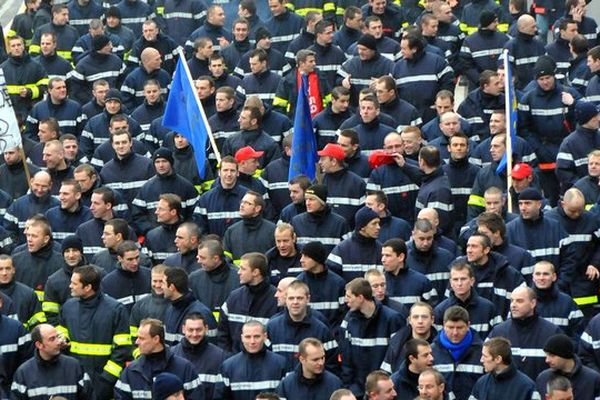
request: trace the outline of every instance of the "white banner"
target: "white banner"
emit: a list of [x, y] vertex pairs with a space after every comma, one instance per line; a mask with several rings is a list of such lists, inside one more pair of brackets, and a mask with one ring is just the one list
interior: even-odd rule
[[21, 136], [18, 124], [7, 89], [3, 71], [0, 67], [0, 154], [4, 153], [5, 150], [12, 149], [21, 146]]

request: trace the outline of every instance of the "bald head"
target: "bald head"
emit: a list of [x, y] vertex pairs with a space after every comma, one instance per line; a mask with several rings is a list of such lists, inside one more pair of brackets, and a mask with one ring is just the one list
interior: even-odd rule
[[438, 213], [435, 209], [431, 208], [423, 208], [418, 214], [417, 219], [424, 219], [428, 220], [437, 230], [437, 228], [439, 224], [439, 217]]
[[535, 33], [537, 29], [535, 18], [530, 15], [526, 14], [520, 17], [517, 21], [517, 28], [519, 32], [524, 33], [530, 35], [535, 35]]
[[279, 307], [284, 307], [286, 303], [285, 304], [286, 293], [287, 289], [289, 286], [296, 278], [292, 277], [288, 277], [281, 279], [278, 284], [277, 289], [275, 296]]
[[563, 199], [561, 203], [562, 208], [566, 216], [574, 220], [579, 218], [583, 213], [585, 209], [585, 198], [583, 194], [579, 189], [575, 188], [571, 188], [565, 192]]
[[154, 48], [148, 47], [143, 50], [140, 56], [141, 61], [144, 68], [148, 71], [152, 71], [160, 69], [161, 65], [161, 56], [158, 50]]

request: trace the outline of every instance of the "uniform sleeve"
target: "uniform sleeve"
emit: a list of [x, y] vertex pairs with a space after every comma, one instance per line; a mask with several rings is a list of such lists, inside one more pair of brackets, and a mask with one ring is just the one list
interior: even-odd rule
[[127, 368], [121, 373], [120, 377], [117, 381], [114, 388], [114, 396], [115, 400], [133, 400], [132, 390], [129, 381], [129, 376]]
[[39, 300], [35, 292], [31, 292], [29, 299], [27, 299], [28, 307], [27, 317], [27, 321], [23, 322], [26, 327], [30, 330], [37, 325], [43, 323], [47, 322], [47, 318], [42, 308], [42, 304]]
[[279, 111], [285, 115], [289, 115], [290, 109], [290, 92], [287, 83], [287, 79], [281, 79], [276, 90], [275, 96], [273, 102], [273, 108], [278, 111]]
[[579, 343], [579, 347], [578, 354], [581, 359], [583, 364], [593, 369], [598, 372], [600, 372], [600, 361], [595, 347], [594, 342], [596, 342], [592, 336], [594, 328], [591, 323], [590, 323], [582, 334]]
[[230, 328], [229, 324], [228, 309], [227, 301], [221, 306], [218, 329], [217, 342], [219, 347], [226, 351], [231, 353], [233, 344], [231, 336]]
[[130, 360], [130, 358], [132, 343], [129, 328], [128, 316], [125, 307], [119, 304], [115, 310], [115, 314], [113, 340], [113, 348], [109, 359], [103, 368], [102, 377], [109, 382], [116, 382], [122, 371], [126, 362]]
[[192, 365], [188, 364], [185, 369], [184, 376], [181, 377], [183, 381], [183, 385], [185, 394], [185, 399], [192, 400], [205, 400], [205, 391], [198, 374], [194, 372]]

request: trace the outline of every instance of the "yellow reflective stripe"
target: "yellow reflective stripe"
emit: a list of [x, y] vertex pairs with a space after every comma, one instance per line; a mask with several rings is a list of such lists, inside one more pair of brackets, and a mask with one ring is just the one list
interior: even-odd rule
[[37, 85], [45, 85], [47, 86], [49, 82], [50, 79], [48, 78], [44, 78], [40, 80], [37, 83]]
[[289, 10], [293, 12], [295, 8], [294, 4], [293, 4], [289, 2], [286, 5], [286, 6]]
[[35, 292], [37, 296], [39, 301], [43, 303], [44, 299], [44, 291], [40, 290], [35, 290]]
[[55, 302], [45, 301], [42, 304], [42, 308], [44, 312], [58, 314], [60, 311], [60, 304]]
[[591, 296], [574, 298], [573, 299], [577, 305], [581, 306], [582, 305], [586, 305], [598, 303], [598, 295], [593, 295], [595, 296]]
[[509, 28], [509, 24], [505, 23], [499, 23], [497, 26], [497, 30], [504, 33], [508, 32]]
[[468, 201], [468, 205], [476, 206], [485, 208], [485, 201], [484, 197], [472, 194], [469, 197]]
[[114, 376], [118, 378], [119, 378], [120, 374], [123, 369], [123, 368], [111, 360], [108, 360], [105, 366], [104, 367], [104, 371], [105, 371]]
[[224, 253], [225, 256], [229, 258], [233, 259], [233, 254], [230, 252], [225, 250]]
[[9, 95], [19, 95], [21, 88], [25, 87], [24, 86], [16, 85], [6, 85], [7, 91]]
[[7, 38], [10, 38], [14, 36], [17, 36], [17, 32], [11, 29], [10, 31], [9, 29], [6, 35]]
[[326, 12], [334, 12], [336, 7], [334, 2], [326, 2], [328, 3], [324, 3], [323, 7], [323, 11]]
[[585, 206], [585, 210], [588, 211], [595, 205], [593, 204], [586, 204]]
[[134, 359], [140, 358], [139, 357], [141, 354], [140, 350], [137, 347], [133, 350], [132, 355]]
[[234, 258], [233, 263], [235, 266], [240, 266], [241, 262], [241, 259], [235, 259]]
[[345, 8], [340, 6], [337, 6], [336, 9], [336, 15], [341, 16], [343, 16], [345, 12]]
[[257, 169], [253, 175], [252, 175], [253, 177], [258, 179], [259, 178], [260, 178], [263, 171], [262, 169]]
[[323, 99], [323, 106], [325, 107], [331, 102], [332, 96], [331, 94], [327, 94]]
[[284, 108], [288, 107], [289, 103], [290, 102], [286, 99], [276, 96], [275, 96], [273, 100], [273, 106], [276, 106]]
[[212, 313], [216, 321], [219, 322], [220, 316], [220, 312], [218, 311], [213, 311]]
[[130, 334], [132, 338], [137, 337], [138, 333], [138, 329], [140, 329], [136, 326], [130, 326]]
[[31, 327], [36, 325], [39, 324], [47, 322], [46, 314], [42, 311], [39, 312], [35, 313], [27, 322], [28, 327]]
[[38, 85], [37, 87], [38, 83], [34, 84], [29, 84], [25, 85], [26, 88], [30, 90], [32, 94], [31, 95], [32, 99], [35, 99], [41, 96], [39, 95], [41, 94]]
[[41, 48], [39, 44], [31, 44], [29, 48], [29, 53], [32, 54], [38, 54], [41, 52]]
[[70, 344], [70, 350], [72, 354], [84, 355], [91, 356], [110, 356], [112, 349], [112, 344], [103, 344], [85, 343], [75, 342], [71, 341]]
[[56, 328], [58, 335], [65, 339], [69, 340], [69, 333], [67, 328], [61, 325], [58, 325]]
[[295, 13], [300, 16], [305, 17], [307, 13], [312, 11], [315, 12], [322, 13], [323, 11], [323, 9], [311, 7], [307, 7], [305, 8], [298, 8], [294, 10]]
[[156, 10], [157, 14], [162, 15], [164, 15], [164, 6], [158, 6], [160, 7], [156, 7]]
[[132, 343], [130, 333], [125, 333], [127, 334], [117, 334], [113, 336], [113, 343], [118, 346], [124, 346], [131, 345]]
[[64, 58], [69, 61], [71, 61], [72, 57], [70, 49], [69, 51], [65, 50], [57, 50], [56, 53], [60, 56]]

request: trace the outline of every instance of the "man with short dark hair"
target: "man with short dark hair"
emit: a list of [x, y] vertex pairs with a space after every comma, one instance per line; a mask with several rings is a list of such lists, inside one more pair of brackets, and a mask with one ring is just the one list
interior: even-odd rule
[[59, 122], [61, 134], [70, 133], [79, 136], [83, 127], [83, 118], [81, 106], [75, 101], [68, 98], [66, 78], [54, 77], [48, 81], [48, 95], [46, 100], [36, 103], [27, 117], [27, 125], [26, 132], [33, 134], [36, 125], [43, 120], [50, 118], [54, 118]]
[[239, 213], [241, 220], [227, 228], [223, 237], [223, 244], [226, 251], [233, 261], [238, 263], [241, 256], [251, 251], [255, 251], [264, 253], [275, 245], [274, 240], [275, 225], [263, 217], [266, 204], [262, 196], [258, 192], [250, 191], [245, 194], [240, 203], [239, 209]]
[[365, 278], [356, 278], [346, 285], [346, 291], [345, 300], [349, 310], [345, 318], [344, 337], [344, 343], [342, 347], [342, 372], [341, 377], [346, 386], [350, 387], [355, 395], [360, 396], [366, 392], [364, 385], [367, 374], [380, 366], [383, 360], [390, 337], [400, 328], [404, 325], [401, 315], [374, 301], [371, 286]]
[[479, 142], [489, 137], [489, 123], [492, 112], [499, 109], [504, 109], [505, 98], [504, 93], [504, 84], [501, 78], [496, 71], [485, 70], [479, 74], [479, 87], [468, 94], [468, 95], [459, 106], [457, 112], [470, 123], [472, 131], [472, 135], [475, 140]]
[[516, 368], [513, 358], [511, 347], [511, 343], [506, 339], [501, 337], [497, 337], [489, 340], [483, 343], [481, 361], [486, 374], [477, 380], [472, 390], [471, 398], [480, 399], [498, 400], [507, 397], [513, 398], [516, 400], [527, 400], [536, 398], [540, 394], [536, 392], [535, 383], [528, 377]]
[[[499, 311], [497, 311], [494, 303], [478, 294], [475, 288], [475, 278], [473, 269], [467, 262], [461, 261], [453, 263], [450, 269], [450, 288], [448, 298], [435, 307], [435, 320], [442, 322], [444, 313], [447, 309], [453, 306], [458, 305], [466, 309], [470, 315], [471, 328], [478, 333], [481, 339], [485, 339], [493, 327], [498, 324], [503, 320]], [[438, 322], [439, 328], [443, 326]]]
[[123, 370], [115, 386], [115, 400], [138, 399], [146, 399], [151, 392], [153, 379], [158, 373], [169, 372], [181, 378], [184, 384], [186, 398], [193, 399], [204, 399], [204, 389], [192, 364], [186, 359], [174, 354], [173, 350], [166, 346], [165, 339], [165, 327], [161, 321], [154, 319], [146, 319], [141, 321], [138, 331], [136, 344], [141, 355]]
[[231, 292], [240, 286], [237, 268], [228, 262], [225, 257], [222, 244], [219, 240], [213, 239], [203, 239], [198, 247], [197, 260], [200, 267], [189, 276], [189, 281], [190, 287], [195, 297], [209, 308], [217, 318], [220, 314], [221, 307]]
[[285, 307], [284, 312], [271, 318], [267, 324], [267, 332], [273, 352], [281, 355], [286, 358], [286, 370], [291, 372], [297, 370], [298, 362], [295, 355], [302, 340], [310, 337], [320, 340], [323, 344], [326, 356], [326, 362], [325, 366], [331, 373], [339, 373], [337, 342], [333, 337], [327, 324], [314, 314], [309, 307], [310, 291], [306, 283], [297, 280], [291, 282], [283, 293]]
[[52, 238], [52, 233], [47, 219], [38, 215], [28, 220], [26, 224], [26, 231], [25, 235], [27, 239], [26, 247], [21, 251], [16, 252], [13, 256], [13, 262], [16, 268], [15, 280], [24, 284], [35, 290], [38, 296], [39, 301], [43, 301], [44, 297], [44, 289], [49, 276], [61, 268], [63, 264], [63, 259], [60, 253], [54, 249], [54, 242]]
[[433, 308], [427, 303], [418, 301], [410, 309], [410, 313], [407, 319], [408, 325], [398, 330], [394, 336], [390, 339], [387, 351], [384, 359], [381, 365], [381, 369], [390, 373], [394, 373], [399, 370], [401, 365], [405, 362], [407, 354], [407, 349], [406, 344], [413, 339], [420, 339], [431, 345], [438, 333], [433, 325], [434, 321]]
[[443, 329], [435, 340], [432, 346], [434, 362], [434, 367], [442, 373], [448, 385], [447, 390], [454, 395], [456, 399], [464, 400], [468, 399], [472, 388], [475, 383], [484, 372], [479, 362], [481, 354], [482, 342], [479, 336], [470, 326], [470, 317], [468, 312], [460, 306], [452, 306], [445, 311], [443, 321]]
[[221, 307], [218, 338], [220, 346], [227, 351], [240, 351], [242, 342], [239, 335], [245, 322], [252, 320], [265, 321], [277, 313], [277, 304], [275, 298], [276, 289], [270, 284], [268, 267], [266, 258], [262, 253], [253, 252], [244, 254], [241, 258], [238, 274], [241, 286], [231, 292]]
[[[96, 265], [102, 268], [105, 273], [109, 273], [118, 268], [118, 263], [117, 248], [123, 241], [128, 240], [130, 231], [127, 223], [124, 219], [118, 218], [113, 218], [105, 223], [103, 227], [101, 239], [103, 243], [104, 248], [96, 252], [91, 260], [92, 264]], [[142, 253], [139, 254], [142, 259], [141, 264], [147, 267], [151, 265], [149, 257]]]
[[131, 340], [127, 312], [124, 306], [111, 297], [101, 292], [100, 288], [102, 273], [98, 267], [88, 265], [75, 268], [72, 275], [70, 287], [72, 297], [62, 307], [60, 317], [60, 324], [56, 329], [70, 341], [70, 354], [79, 360], [84, 370], [90, 377], [97, 400], [112, 398], [113, 388], [131, 354]]
[[387, 292], [391, 299], [398, 301], [408, 307], [419, 301], [425, 301], [433, 304], [437, 303], [438, 296], [441, 297], [433, 287], [425, 275], [417, 271], [410, 268], [406, 263], [407, 250], [406, 245], [402, 239], [394, 238], [386, 241], [382, 246], [381, 251], [381, 260], [385, 273], [387, 288]]
[[411, 400], [418, 396], [418, 380], [419, 374], [427, 368], [432, 367], [434, 362], [431, 345], [425, 339], [414, 338], [404, 344], [405, 358], [397, 371], [392, 374], [391, 378], [398, 393], [397, 400]]
[[240, 185], [237, 178], [239, 174], [237, 161], [231, 156], [225, 156], [221, 161], [219, 172], [219, 178], [214, 187], [200, 197], [194, 212], [194, 218], [201, 229], [203, 233], [214, 234], [222, 237], [227, 228], [239, 220], [239, 205], [247, 189]]
[[431, 283], [439, 296], [443, 296], [447, 288], [449, 275], [448, 266], [454, 257], [452, 253], [440, 246], [434, 246], [433, 243], [436, 230], [430, 221], [425, 219], [418, 219], [415, 223], [412, 233], [411, 240], [408, 244], [408, 250], [406, 262], [411, 268], [425, 275]]
[[150, 258], [152, 259], [154, 264], [161, 263], [168, 257], [174, 254], [177, 250], [175, 242], [177, 230], [184, 219], [182, 215], [182, 200], [178, 195], [171, 193], [162, 193], [159, 197], [155, 213], [157, 220], [158, 226], [147, 232], [145, 236], [144, 245], [148, 250]]
[[[434, 118], [434, 111], [430, 108], [434, 102], [436, 93], [443, 89], [452, 90], [453, 71], [446, 60], [435, 54], [426, 52], [424, 48], [426, 43], [420, 33], [412, 32], [403, 36], [400, 45], [403, 58], [396, 63], [392, 76], [396, 79], [400, 97], [414, 105], [425, 123]], [[426, 78], [434, 75], [434, 79]]]
[[342, 386], [341, 380], [330, 371], [325, 370], [325, 355], [326, 345], [317, 339], [311, 337], [303, 339], [298, 346], [298, 354], [299, 364], [294, 371], [289, 374], [282, 380], [277, 389], [278, 394], [290, 400], [299, 400], [310, 398], [328, 400], [331, 394]]
[[480, 233], [474, 233], [468, 240], [466, 247], [466, 257], [458, 257], [457, 262], [468, 262], [473, 269], [473, 273], [475, 280], [475, 286], [479, 295], [489, 300], [495, 305], [496, 311], [500, 316], [506, 316], [510, 309], [510, 302], [508, 297], [514, 289], [524, 284], [524, 280], [522, 274], [509, 265], [508, 260], [503, 256], [495, 252], [491, 251], [491, 243], [488, 237]]
[[49, 209], [46, 213], [49, 222], [53, 232], [53, 238], [59, 243], [68, 236], [74, 234], [78, 227], [92, 218], [92, 214], [87, 206], [81, 204], [81, 186], [74, 179], [69, 179], [63, 181], [58, 194], [60, 205]]
[[194, 367], [204, 390], [204, 399], [212, 399], [215, 385], [223, 379], [219, 374], [220, 367], [227, 357], [227, 353], [209, 341], [207, 337], [208, 327], [203, 315], [196, 312], [186, 314], [182, 328], [184, 336], [179, 343], [172, 348], [174, 354], [190, 361]]
[[[30, 329], [34, 328], [38, 324], [46, 322], [46, 317], [42, 309], [41, 303], [33, 289], [20, 282], [15, 279], [16, 269], [13, 263], [12, 257], [7, 255], [2, 254], [0, 257], [0, 292], [9, 297], [12, 301], [17, 313], [18, 320], [26, 327]], [[3, 313], [8, 315], [8, 312]]]
[[335, 86], [331, 92], [331, 99], [330, 103], [326, 105], [325, 109], [318, 114], [313, 119], [313, 123], [317, 138], [317, 148], [323, 148], [327, 143], [332, 143], [336, 141], [337, 132], [342, 123], [352, 116], [353, 114], [349, 107], [350, 103], [350, 90], [341, 86]]
[[200, 268], [200, 266], [197, 262], [197, 252], [201, 234], [198, 226], [192, 222], [183, 222], [176, 230], [174, 242], [178, 252], [165, 258], [164, 263], [169, 266], [179, 266], [185, 268], [189, 275]]
[[439, 228], [446, 234], [451, 234], [451, 216], [454, 210], [452, 195], [448, 179], [441, 167], [440, 151], [432, 146], [424, 146], [419, 153], [419, 167], [424, 174], [415, 204], [415, 211], [417, 215], [421, 209], [428, 208], [434, 208], [438, 213], [440, 223]]
[[151, 160], [132, 151], [132, 147], [133, 143], [131, 134], [126, 131], [124, 132], [115, 132], [110, 138], [112, 146], [116, 154], [115, 158], [103, 166], [100, 172], [100, 176], [104, 184], [108, 187], [115, 190], [121, 190], [125, 201], [130, 205], [136, 196], [139, 190], [147, 180], [151, 179], [155, 172]]
[[261, 122], [262, 116], [260, 110], [255, 107], [245, 106], [242, 110], [238, 119], [240, 131], [226, 140], [222, 150], [222, 155], [234, 155], [240, 149], [246, 146], [250, 146], [256, 151], [264, 151], [263, 155], [260, 159], [260, 167], [264, 167], [271, 161], [280, 157], [280, 149], [276, 142], [266, 133], [261, 128]]
[[137, 245], [132, 241], [126, 240], [117, 245], [117, 257], [118, 263], [116, 269], [104, 276], [101, 285], [101, 289], [107, 294], [126, 306], [126, 309], [130, 312], [135, 303], [150, 293], [151, 287], [151, 277], [150, 268], [140, 267], [140, 251]]
[[45, 81], [47, 74], [43, 67], [37, 62], [33, 60], [25, 50], [25, 40], [17, 35], [8, 39], [8, 59], [0, 64], [4, 72], [5, 83], [11, 100], [12, 105], [16, 113], [17, 118], [21, 123], [25, 121], [35, 102], [42, 97], [45, 87]]

